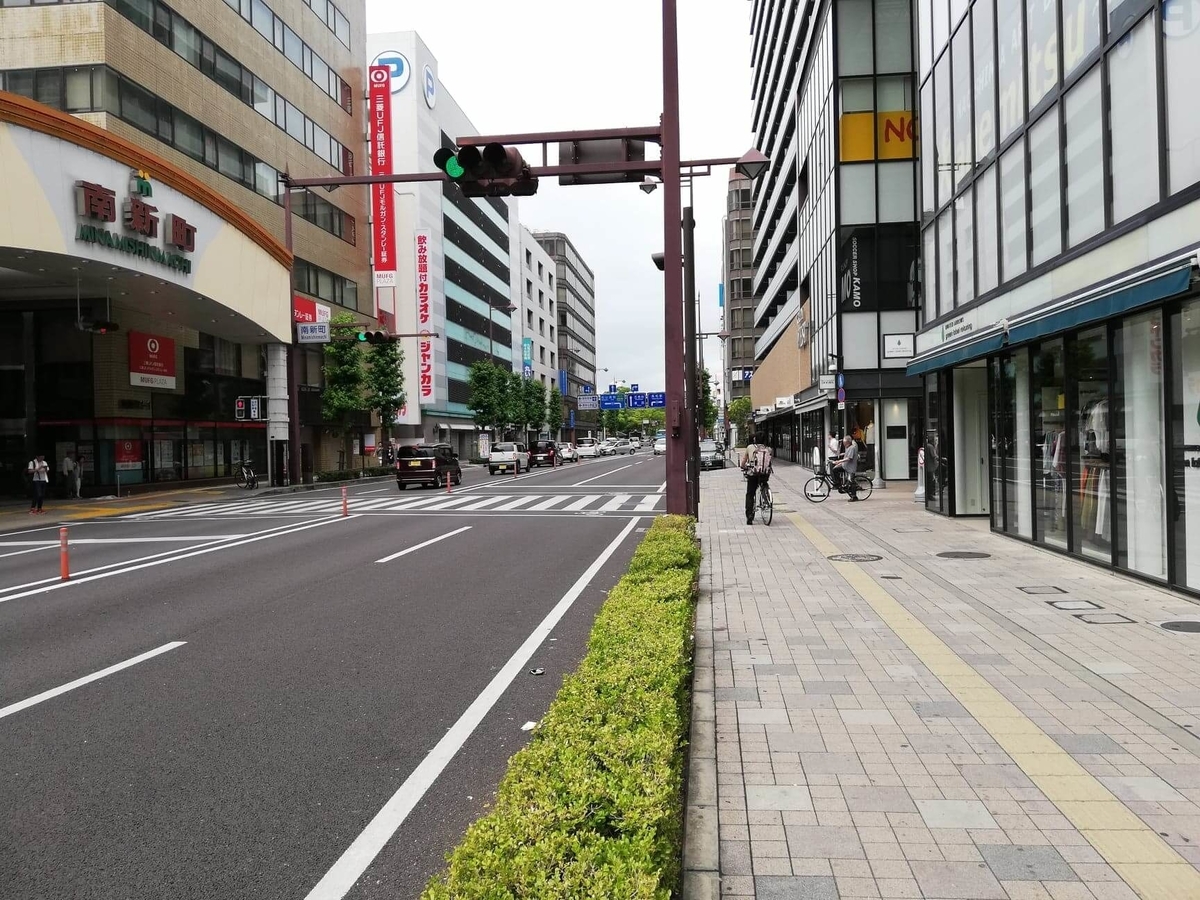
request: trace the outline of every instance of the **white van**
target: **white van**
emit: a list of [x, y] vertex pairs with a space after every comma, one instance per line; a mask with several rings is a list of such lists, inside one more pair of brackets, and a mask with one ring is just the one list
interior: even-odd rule
[[577, 453], [580, 459], [585, 458], [594, 458], [599, 455], [598, 448], [598, 442], [593, 438], [579, 438], [576, 442]]

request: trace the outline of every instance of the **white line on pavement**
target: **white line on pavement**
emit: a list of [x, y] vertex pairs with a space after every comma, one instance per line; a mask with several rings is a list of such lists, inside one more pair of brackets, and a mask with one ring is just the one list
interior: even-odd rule
[[186, 644], [182, 641], [174, 641], [94, 673], [0, 709], [0, 719], [16, 713], [40, 703], [150, 659]]
[[341, 900], [351, 889], [496, 703], [546, 638], [634, 528], [640, 519], [634, 517], [590, 565], [417, 767], [307, 896], [306, 900]]
[[630, 495], [616, 495], [610, 499], [607, 503], [600, 507], [598, 511], [603, 512], [610, 512], [619, 510], [627, 501], [631, 499]]
[[386, 563], [414, 552], [464, 532], [471, 529], [472, 526], [465, 526], [415, 545], [375, 561], [378, 563]]
[[667, 484], [665, 481], [658, 487], [657, 493], [661, 494], [665, 492]]
[[[153, 555], [162, 558], [144, 557], [145, 561], [136, 560], [97, 568], [109, 570], [82, 577], [74, 577], [70, 580], [48, 579], [52, 584], [46, 584], [46, 580], [30, 583], [34, 585], [42, 585], [29, 590], [21, 590], [28, 585], [20, 585], [2, 589], [7, 595], [0, 597], [0, 603], [45, 593], [110, 577], [231, 548], [291, 534], [339, 521], [347, 521], [358, 517], [353, 515], [347, 517], [337, 516], [299, 525], [288, 525], [236, 541], [225, 541], [184, 552], [174, 551]], [[21, 593], [7, 593], [19, 589]]]
[[628, 465], [622, 466], [604, 473], [574, 484], [573, 487], [581, 486], [598, 479], [632, 467], [633, 463]]
[[32, 547], [31, 549], [26, 549], [0, 554], [0, 559], [37, 552], [40, 550], [48, 549], [59, 544], [58, 540], [51, 542], [38, 542], [39, 546]]
[[[115, 538], [78, 538], [69, 540], [70, 546], [85, 545], [160, 543], [204, 542], [239, 539], [249, 536], [245, 534], [221, 535], [167, 536]], [[44, 540], [42, 541], [0, 541], [0, 548], [21, 546], [41, 548], [59, 546], [59, 540]]]
[[360, 496], [393, 490], [391, 486], [369, 490], [355, 492], [355, 493], [350, 496]]

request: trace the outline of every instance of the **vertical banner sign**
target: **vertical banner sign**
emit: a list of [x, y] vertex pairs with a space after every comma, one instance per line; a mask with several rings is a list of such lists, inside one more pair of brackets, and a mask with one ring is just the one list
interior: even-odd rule
[[431, 234], [430, 230], [417, 230], [415, 234], [417, 319], [418, 331], [420, 335], [418, 342], [419, 370], [419, 394], [421, 406], [431, 406], [435, 404], [434, 357], [432, 342], [432, 324], [429, 263]]
[[[370, 134], [371, 140], [371, 174], [393, 174], [391, 139], [392, 124], [391, 117], [390, 69], [386, 66], [371, 66], [369, 72]], [[389, 183], [373, 184], [374, 287], [394, 287], [396, 283], [396, 244], [394, 214], [394, 186]]]
[[176, 386], [176, 354], [174, 339], [139, 332], [131, 331], [128, 338], [130, 383], [134, 386], [174, 390]]
[[522, 343], [523, 366], [522, 373], [525, 378], [533, 378], [533, 342], [531, 338], [523, 338]]

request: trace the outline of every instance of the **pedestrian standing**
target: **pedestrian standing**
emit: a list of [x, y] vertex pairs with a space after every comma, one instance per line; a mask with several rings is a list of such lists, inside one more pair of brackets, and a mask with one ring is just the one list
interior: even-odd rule
[[827, 469], [832, 472], [832, 467], [839, 457], [841, 448], [841, 443], [836, 436], [835, 432], [831, 430], [828, 434], [827, 451], [828, 455], [827, 462]]
[[68, 499], [78, 498], [78, 465], [71, 452], [67, 452], [64, 456], [60, 468], [62, 479], [62, 489]]
[[49, 465], [42, 454], [37, 454], [34, 460], [30, 461], [27, 468], [27, 474], [31, 477], [33, 493], [30, 510], [30, 514], [44, 514], [43, 506], [45, 495], [49, 482]]

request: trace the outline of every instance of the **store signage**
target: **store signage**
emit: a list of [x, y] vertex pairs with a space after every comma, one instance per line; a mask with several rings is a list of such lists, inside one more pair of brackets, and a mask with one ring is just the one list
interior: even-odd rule
[[76, 213], [83, 220], [77, 224], [76, 241], [100, 245], [137, 257], [147, 259], [186, 275], [191, 274], [192, 262], [182, 254], [195, 252], [196, 228], [179, 216], [167, 213], [160, 229], [159, 208], [151, 204], [153, 189], [146, 171], [136, 171], [131, 175], [128, 195], [121, 205], [121, 224], [133, 237], [104, 228], [104, 223], [117, 223], [117, 192], [101, 184], [85, 181], [75, 181]]
[[947, 342], [959, 337], [967, 335], [973, 331], [974, 322], [968, 319], [966, 315], [962, 315], [943, 323], [941, 328], [942, 336], [942, 342]]
[[[371, 152], [371, 170], [374, 175], [393, 175], [391, 138], [392, 132], [390, 72], [387, 66], [376, 65], [369, 68], [369, 93]], [[394, 199], [394, 185], [390, 183], [372, 184], [372, 197], [374, 252], [374, 287], [395, 287], [397, 274]]]
[[558, 373], [558, 382], [560, 395], [566, 396], [568, 393], [568, 381], [566, 369], [560, 369]]
[[175, 341], [169, 338], [138, 332], [131, 331], [128, 338], [130, 383], [134, 386], [167, 389], [176, 389], [176, 362]]
[[821, 374], [819, 377], [819, 390], [823, 392], [833, 391], [836, 387], [836, 378], [834, 374]]
[[330, 325], [327, 321], [318, 323], [299, 323], [295, 325], [297, 337], [297, 342], [302, 344], [309, 343], [323, 344], [331, 342]]
[[531, 338], [522, 338], [523, 377], [528, 378], [533, 378], [533, 342]]
[[912, 111], [889, 111], [885, 112], [859, 112], [842, 114], [840, 121], [840, 158], [842, 162], [865, 161], [877, 159], [912, 159], [917, 138], [916, 121]]
[[115, 470], [120, 471], [140, 471], [142, 467], [143, 453], [142, 442], [138, 440], [119, 440], [115, 442], [114, 455]]
[[377, 55], [371, 64], [370, 68], [384, 68], [389, 77], [390, 93], [394, 94], [402, 91], [411, 78], [411, 66], [407, 58], [397, 50], [388, 50]]
[[293, 295], [293, 319], [295, 323], [308, 323], [329, 322], [331, 318], [331, 308], [299, 295]]
[[883, 334], [883, 359], [908, 359], [914, 355], [914, 334]]
[[863, 280], [860, 265], [860, 241], [858, 235], [852, 235], [845, 250], [845, 257], [843, 262], [842, 281], [843, 300], [853, 309], [860, 309], [863, 305]]
[[785, 397], [779, 397], [775, 398], [774, 408], [777, 410], [789, 408], [793, 406], [793, 396], [787, 396]]
[[419, 402], [421, 406], [431, 406], [435, 403], [434, 358], [431, 333], [432, 329], [432, 316], [430, 292], [430, 274], [429, 263], [431, 236], [430, 230], [417, 230], [415, 234], [415, 250], [416, 262], [415, 267], [418, 329], [421, 334], [418, 344], [419, 386]]

